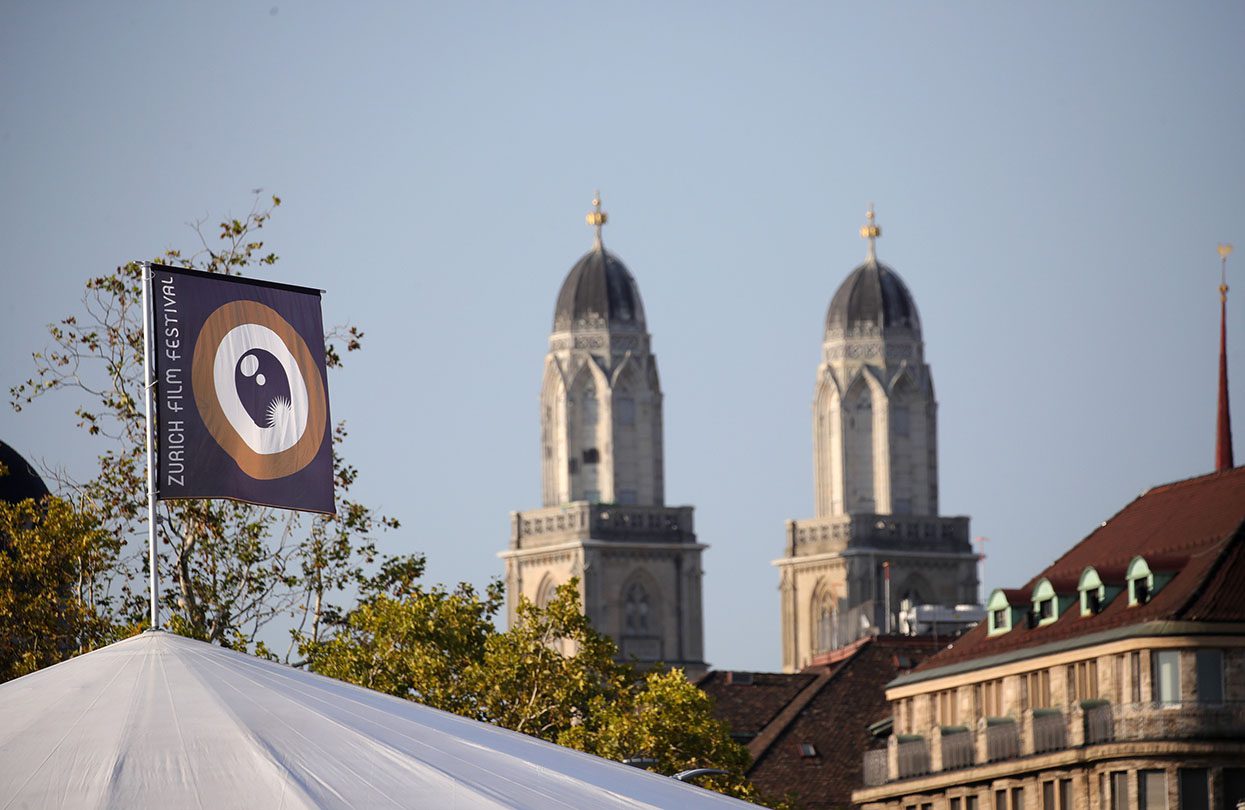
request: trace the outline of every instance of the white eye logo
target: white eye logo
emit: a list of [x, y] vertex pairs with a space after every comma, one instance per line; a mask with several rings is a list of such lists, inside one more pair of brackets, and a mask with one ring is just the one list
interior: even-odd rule
[[220, 307], [207, 318], [196, 343], [192, 369], [194, 394], [199, 413], [212, 436], [248, 476], [265, 480], [286, 477], [302, 469], [315, 457], [323, 442], [327, 417], [327, 397], [320, 371], [304, 340], [293, 327], [273, 309], [255, 301], [234, 301]]
[[[244, 324], [234, 328], [223, 339], [216, 350], [213, 372], [216, 396], [229, 423], [251, 450], [263, 456], [281, 452], [294, 447], [306, 430], [308, 412], [307, 389], [295, 359], [276, 332], [260, 324]], [[254, 389], [262, 403], [257, 419], [254, 410], [243, 403], [243, 396], [250, 393]]]

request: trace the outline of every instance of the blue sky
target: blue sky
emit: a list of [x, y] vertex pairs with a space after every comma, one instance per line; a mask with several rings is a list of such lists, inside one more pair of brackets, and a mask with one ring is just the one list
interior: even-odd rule
[[[431, 580], [484, 582], [500, 573], [510, 511], [539, 506], [538, 391], [555, 296], [566, 272], [592, 242], [582, 218], [597, 187], [611, 216], [604, 240], [628, 264], [641, 289], [665, 388], [667, 502], [694, 505], [704, 556], [707, 658], [719, 668], [779, 668], [777, 573], [785, 520], [813, 515], [810, 410], [825, 308], [841, 280], [865, 255], [857, 230], [871, 200], [884, 230], [877, 253], [902, 275], [918, 301], [939, 402], [942, 512], [972, 515], [972, 533], [989, 537], [986, 586], [1018, 585], [1148, 486], [1207, 472], [1213, 466], [1219, 242], [1238, 242], [1228, 328], [1238, 434], [1245, 429], [1245, 33], [1245, 5], [1230, 2], [958, 3], [115, 3], [5, 3], [0, 15], [0, 380], [6, 388], [26, 375], [47, 323], [75, 310], [83, 281], [125, 261], [196, 245], [190, 222], [246, 213], [255, 187], [285, 199], [264, 237], [282, 259], [272, 278], [326, 288], [325, 321], [358, 323], [367, 333], [366, 350], [330, 381], [334, 415], [348, 420], [348, 456], [362, 471], [358, 494], [404, 521], [382, 540], [388, 551], [425, 551]], [[0, 410], [0, 436], [30, 457], [89, 474], [95, 449], [73, 426], [72, 400], [58, 397], [20, 414]]]

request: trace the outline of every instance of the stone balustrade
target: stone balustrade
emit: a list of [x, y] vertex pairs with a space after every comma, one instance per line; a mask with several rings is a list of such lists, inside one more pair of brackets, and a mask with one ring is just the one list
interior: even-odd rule
[[961, 543], [968, 549], [969, 521], [968, 517], [932, 517], [924, 516], [855, 514], [788, 521], [788, 552], [806, 554], [841, 550], [852, 545], [878, 547], [898, 545], [913, 549], [925, 547], [944, 547], [949, 542]]
[[1114, 705], [1104, 700], [1075, 706], [1069, 713], [1058, 709], [1038, 709], [1024, 713], [1020, 723], [1013, 718], [991, 718], [979, 721], [976, 729], [963, 727], [933, 729], [932, 745], [924, 737], [912, 736], [891, 740], [889, 749], [897, 755], [887, 758], [887, 750], [869, 751], [865, 756], [866, 788], [897, 780], [1015, 758], [1120, 741], [1203, 740], [1245, 739], [1245, 702], [1159, 705], [1150, 702]]
[[587, 539], [661, 543], [695, 543], [692, 507], [664, 507], [575, 502], [565, 505], [512, 513], [510, 549], [531, 548]]

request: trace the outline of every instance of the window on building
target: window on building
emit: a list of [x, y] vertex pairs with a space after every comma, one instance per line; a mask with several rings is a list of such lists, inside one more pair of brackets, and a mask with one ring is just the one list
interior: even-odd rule
[[1209, 799], [1208, 770], [1200, 768], [1181, 768], [1178, 773], [1179, 795], [1179, 805], [1182, 810], [1209, 810]]
[[1060, 810], [1073, 810], [1072, 793], [1072, 779], [1061, 779], [1059, 783], [1059, 804]]
[[978, 810], [978, 797], [975, 795], [969, 795], [964, 797], [965, 806], [965, 810]]
[[991, 594], [986, 604], [988, 620], [988, 635], [993, 636], [1008, 632], [1011, 628], [1013, 608], [1006, 593], [1001, 589], [995, 589]]
[[1109, 596], [1107, 590], [1098, 573], [1094, 567], [1088, 566], [1083, 571], [1078, 584], [1078, 589], [1080, 596], [1081, 616], [1087, 616], [1096, 615], [1105, 607]]
[[1004, 789], [995, 790], [994, 797], [994, 810], [1007, 810], [1007, 791]]
[[1196, 651], [1196, 674], [1197, 698], [1199, 703], [1208, 704], [1222, 704], [1224, 700], [1224, 664], [1222, 651], [1217, 649], [1201, 649]]
[[1043, 782], [1042, 788], [1043, 802], [1043, 810], [1058, 810], [1056, 803], [1056, 783], [1052, 781]]
[[626, 632], [630, 635], [648, 635], [650, 627], [650, 608], [649, 599], [646, 591], [640, 583], [632, 583], [626, 590], [624, 605], [624, 619]]
[[1016, 787], [1011, 789], [1011, 810], [1024, 810], [1024, 791], [1023, 787]]
[[816, 757], [818, 754], [817, 750], [814, 744], [806, 742], [799, 744], [799, 750], [801, 758], [809, 758]]
[[578, 473], [579, 470], [578, 459], [572, 458], [568, 460], [568, 472], [573, 475]]
[[961, 810], [962, 805], [962, 801], [960, 797], [954, 797], [949, 799], [949, 810]]
[[582, 424], [586, 426], [595, 425], [598, 420], [598, 403], [594, 386], [589, 385], [583, 390], [581, 398], [581, 407], [580, 412]]
[[1167, 810], [1167, 795], [1166, 772], [1162, 770], [1139, 770], [1138, 775], [1138, 804], [1139, 810]]
[[1126, 575], [1128, 583], [1130, 606], [1142, 605], [1149, 602], [1154, 590], [1154, 577], [1144, 558], [1137, 556], [1129, 564]]
[[954, 726], [959, 725], [959, 719], [957, 695], [957, 690], [951, 689], [937, 692], [932, 697], [935, 725], [948, 726]]
[[1069, 703], [1097, 698], [1099, 693], [1098, 688], [1098, 680], [1097, 659], [1067, 665]]
[[585, 448], [582, 454], [584, 464], [595, 464], [599, 463], [600, 456], [597, 448]]
[[1050, 670], [1045, 669], [1028, 673], [1024, 677], [1029, 708], [1049, 708], [1052, 703], [1051, 699]]
[[1139, 651], [1135, 651], [1130, 654], [1130, 695], [1132, 703], [1139, 703], [1142, 701], [1141, 690], [1141, 655]]
[[1110, 810], [1131, 810], [1128, 795], [1128, 771], [1117, 771], [1110, 774]]
[[1223, 768], [1223, 790], [1226, 808], [1236, 808], [1245, 802], [1245, 768]]
[[1152, 667], [1152, 690], [1155, 703], [1162, 706], [1179, 705], [1181, 698], [1180, 670], [1179, 661], [1180, 652], [1176, 650], [1160, 650], [1151, 653]]
[[619, 424], [626, 426], [634, 425], [636, 416], [635, 401], [629, 397], [620, 397], [615, 402], [615, 410]]
[[978, 698], [977, 702], [981, 707], [981, 715], [987, 717], [1000, 717], [1005, 716], [1003, 697], [1003, 679], [994, 679], [977, 685]]
[[910, 434], [910, 410], [908, 406], [903, 404], [892, 404], [890, 411], [890, 418], [893, 434], [898, 437], [908, 437]]

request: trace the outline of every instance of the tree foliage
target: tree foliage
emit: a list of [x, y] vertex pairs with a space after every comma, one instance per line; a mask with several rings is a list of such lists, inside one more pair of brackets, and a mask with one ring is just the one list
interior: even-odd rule
[[[346, 433], [342, 422], [333, 431], [337, 516], [311, 517], [224, 500], [159, 501], [157, 517], [161, 539], [156, 561], [162, 582], [161, 611], [174, 631], [228, 646], [245, 647], [276, 616], [293, 615], [302, 630], [316, 638], [326, 617], [334, 615], [333, 595], [357, 582], [377, 555], [372, 534], [398, 523], [349, 498], [357, 473], [337, 452]], [[34, 375], [11, 389], [11, 404], [18, 410], [55, 391], [76, 394], [78, 426], [99, 441], [99, 469], [90, 480], [60, 482], [99, 506], [102, 528], [117, 537], [138, 540], [146, 534], [145, 425], [143, 404], [142, 265], [130, 262], [109, 274], [88, 279], [80, 311], [49, 327], [51, 341], [45, 350], [34, 354]], [[194, 227], [202, 247], [191, 255], [170, 249], [156, 261], [227, 275], [266, 270], [279, 260], [258, 237], [281, 200], [274, 196], [266, 206], [257, 201], [245, 218], [221, 221], [214, 241], [205, 236], [201, 223]], [[118, 609], [128, 620], [141, 621], [146, 611], [146, 543], [133, 542], [119, 561]], [[343, 353], [360, 349], [363, 332], [351, 325], [326, 334], [327, 366], [341, 367]]]
[[37, 501], [30, 498], [14, 504], [0, 501], [0, 682], [15, 678], [110, 642], [130, 633], [112, 622], [109, 579], [121, 546], [117, 538], [100, 528], [99, 516], [88, 503], [83, 509], [53, 496]]
[[303, 639], [299, 647], [313, 671], [615, 760], [633, 760], [665, 775], [697, 767], [721, 768], [731, 775], [711, 777], [704, 785], [753, 801], [756, 793], [742, 775], [749, 763], [748, 751], [731, 739], [727, 727], [713, 717], [710, 699], [676, 670], [653, 670], [642, 676], [616, 661], [617, 649], [611, 640], [595, 631], [580, 609], [577, 581], [563, 584], [544, 608], [521, 598], [512, 627], [502, 633], [493, 623], [503, 604], [501, 586], [495, 581], [483, 595], [464, 583], [453, 591], [416, 584], [423, 560], [410, 560], [403, 576], [372, 579], [358, 606], [341, 617], [339, 624], [322, 640]]

